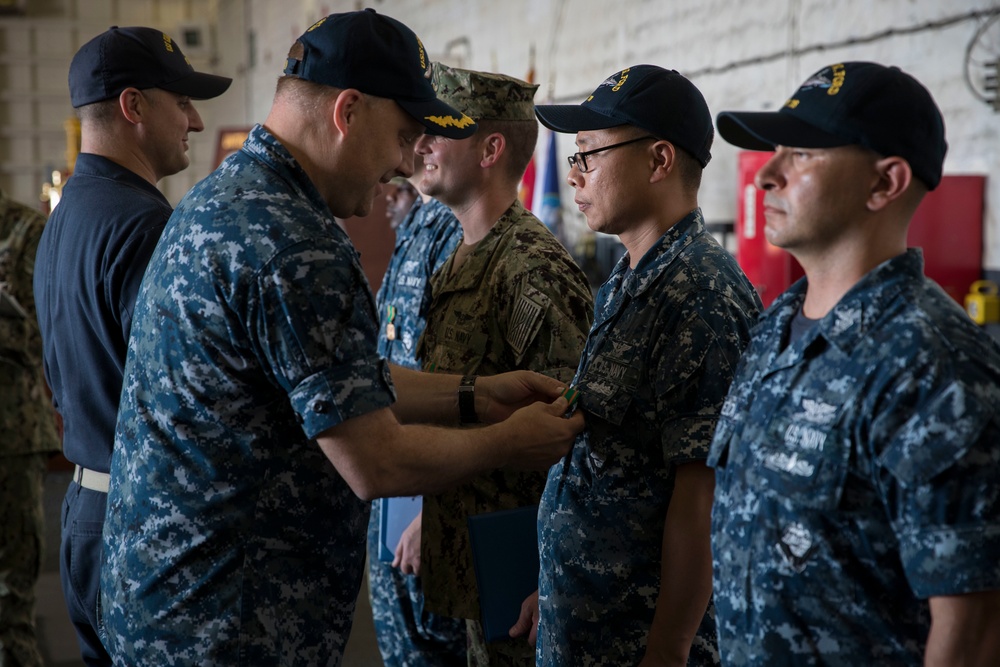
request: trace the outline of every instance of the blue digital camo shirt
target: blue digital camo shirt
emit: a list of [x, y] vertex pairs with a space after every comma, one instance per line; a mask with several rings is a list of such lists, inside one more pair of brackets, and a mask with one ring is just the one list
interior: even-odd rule
[[[419, 199], [396, 230], [395, 248], [383, 281], [376, 298], [380, 317], [378, 347], [380, 356], [398, 365], [419, 370], [421, 366], [416, 359], [416, 346], [424, 329], [431, 300], [430, 278], [441, 267], [461, 241], [463, 235], [460, 223], [448, 207], [434, 198], [422, 203]], [[386, 334], [386, 328], [389, 323], [389, 306], [394, 307], [392, 322], [395, 329], [395, 339], [390, 341]]]
[[186, 196], [169, 221], [144, 278], [135, 313], [112, 464], [104, 547], [107, 559], [102, 576], [103, 638], [117, 665], [339, 665], [361, 579], [369, 505], [356, 497], [311, 438], [345, 420], [391, 404], [394, 394], [385, 364], [376, 356], [376, 305], [354, 249], [305, 173], [277, 139], [257, 125], [242, 148]]
[[928, 597], [1000, 588], [1000, 350], [937, 285], [923, 277], [920, 250], [910, 250], [870, 271], [816, 326], [783, 350], [788, 324], [804, 301], [805, 281], [797, 283], [762, 316], [725, 404], [709, 461], [716, 469], [717, 482], [713, 521], [715, 596], [722, 659], [728, 665], [921, 665], [929, 626]]
[[[720, 410], [741, 353], [760, 308], [759, 297], [734, 260], [706, 231], [700, 210], [696, 209], [663, 235], [630, 272], [628, 254], [621, 259], [596, 298], [596, 315], [575, 380], [587, 423], [566, 460], [550, 469], [539, 513], [540, 557], [540, 624], [537, 649], [538, 665], [635, 665], [642, 659], [660, 585], [663, 529], [678, 464], [705, 460]], [[711, 605], [692, 647], [690, 665], [718, 664]]]

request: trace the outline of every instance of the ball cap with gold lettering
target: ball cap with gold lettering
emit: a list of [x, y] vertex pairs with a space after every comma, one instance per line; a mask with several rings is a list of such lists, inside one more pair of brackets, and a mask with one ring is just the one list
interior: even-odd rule
[[178, 44], [162, 31], [146, 27], [113, 27], [90, 40], [77, 51], [70, 64], [69, 79], [71, 104], [75, 108], [117, 97], [127, 88], [132, 87], [139, 89], [158, 88], [196, 99], [209, 99], [219, 96], [228, 89], [233, 79], [206, 73], [196, 72], [182, 52]]
[[431, 62], [422, 43], [412, 30], [400, 22], [370, 9], [332, 14], [312, 25], [294, 44], [286, 62], [284, 74], [335, 88], [359, 90], [363, 93], [394, 100], [409, 114], [427, 128], [428, 133], [459, 139], [471, 136], [477, 128], [474, 121], [438, 99], [431, 83]]
[[829, 148], [848, 145], [860, 145], [884, 156], [900, 156], [908, 162], [915, 176], [932, 190], [940, 183], [947, 146], [942, 116], [930, 93], [916, 79], [897, 68], [869, 62], [846, 62], [825, 67], [809, 77], [778, 112], [721, 112], [717, 118], [719, 134], [728, 142], [745, 149], [770, 151], [779, 146], [806, 148]]
[[624, 125], [637, 126], [686, 150], [704, 167], [711, 159], [710, 151], [714, 136], [711, 113], [701, 92], [686, 78], [677, 72], [653, 65], [637, 65], [618, 72], [607, 79], [580, 105], [536, 105], [536, 113], [542, 124], [554, 131], [568, 133], [604, 129]]

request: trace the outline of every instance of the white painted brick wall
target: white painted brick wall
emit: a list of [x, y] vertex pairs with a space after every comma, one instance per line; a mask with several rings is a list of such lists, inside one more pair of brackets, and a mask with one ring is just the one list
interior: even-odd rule
[[[49, 180], [51, 169], [66, 169], [66, 143], [64, 123], [74, 113], [69, 98], [67, 78], [70, 60], [82, 44], [111, 26], [141, 25], [159, 28], [176, 38], [178, 23], [203, 17], [214, 23], [216, 0], [48, 0], [29, 5], [27, 17], [4, 17], [0, 23], [0, 111], [4, 124], [0, 129], [0, 183], [6, 187], [10, 196], [33, 205], [37, 203], [42, 183]], [[196, 103], [207, 128], [205, 132], [192, 138], [190, 152], [191, 166], [179, 174], [163, 179], [159, 185], [169, 200], [176, 203], [195, 182], [209, 173], [213, 165], [216, 128], [222, 123], [213, 113], [213, 101]], [[218, 72], [213, 58], [190, 58], [196, 68]]]

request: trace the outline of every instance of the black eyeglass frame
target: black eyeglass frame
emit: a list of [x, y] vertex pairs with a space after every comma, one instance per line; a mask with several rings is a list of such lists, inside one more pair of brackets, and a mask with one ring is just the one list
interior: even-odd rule
[[587, 173], [589, 168], [585, 157], [634, 143], [644, 140], [653, 140], [658, 142], [659, 138], [652, 135], [647, 135], [584, 152], [578, 152], [566, 158], [571, 169], [575, 167], [582, 173]]

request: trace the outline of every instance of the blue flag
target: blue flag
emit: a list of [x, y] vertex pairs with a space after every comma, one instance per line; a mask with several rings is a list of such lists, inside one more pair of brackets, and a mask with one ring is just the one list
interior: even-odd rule
[[556, 133], [550, 131], [546, 153], [535, 194], [536, 198], [535, 212], [537, 216], [558, 238], [562, 239], [561, 203], [560, 194], [560, 180], [558, 164]]

